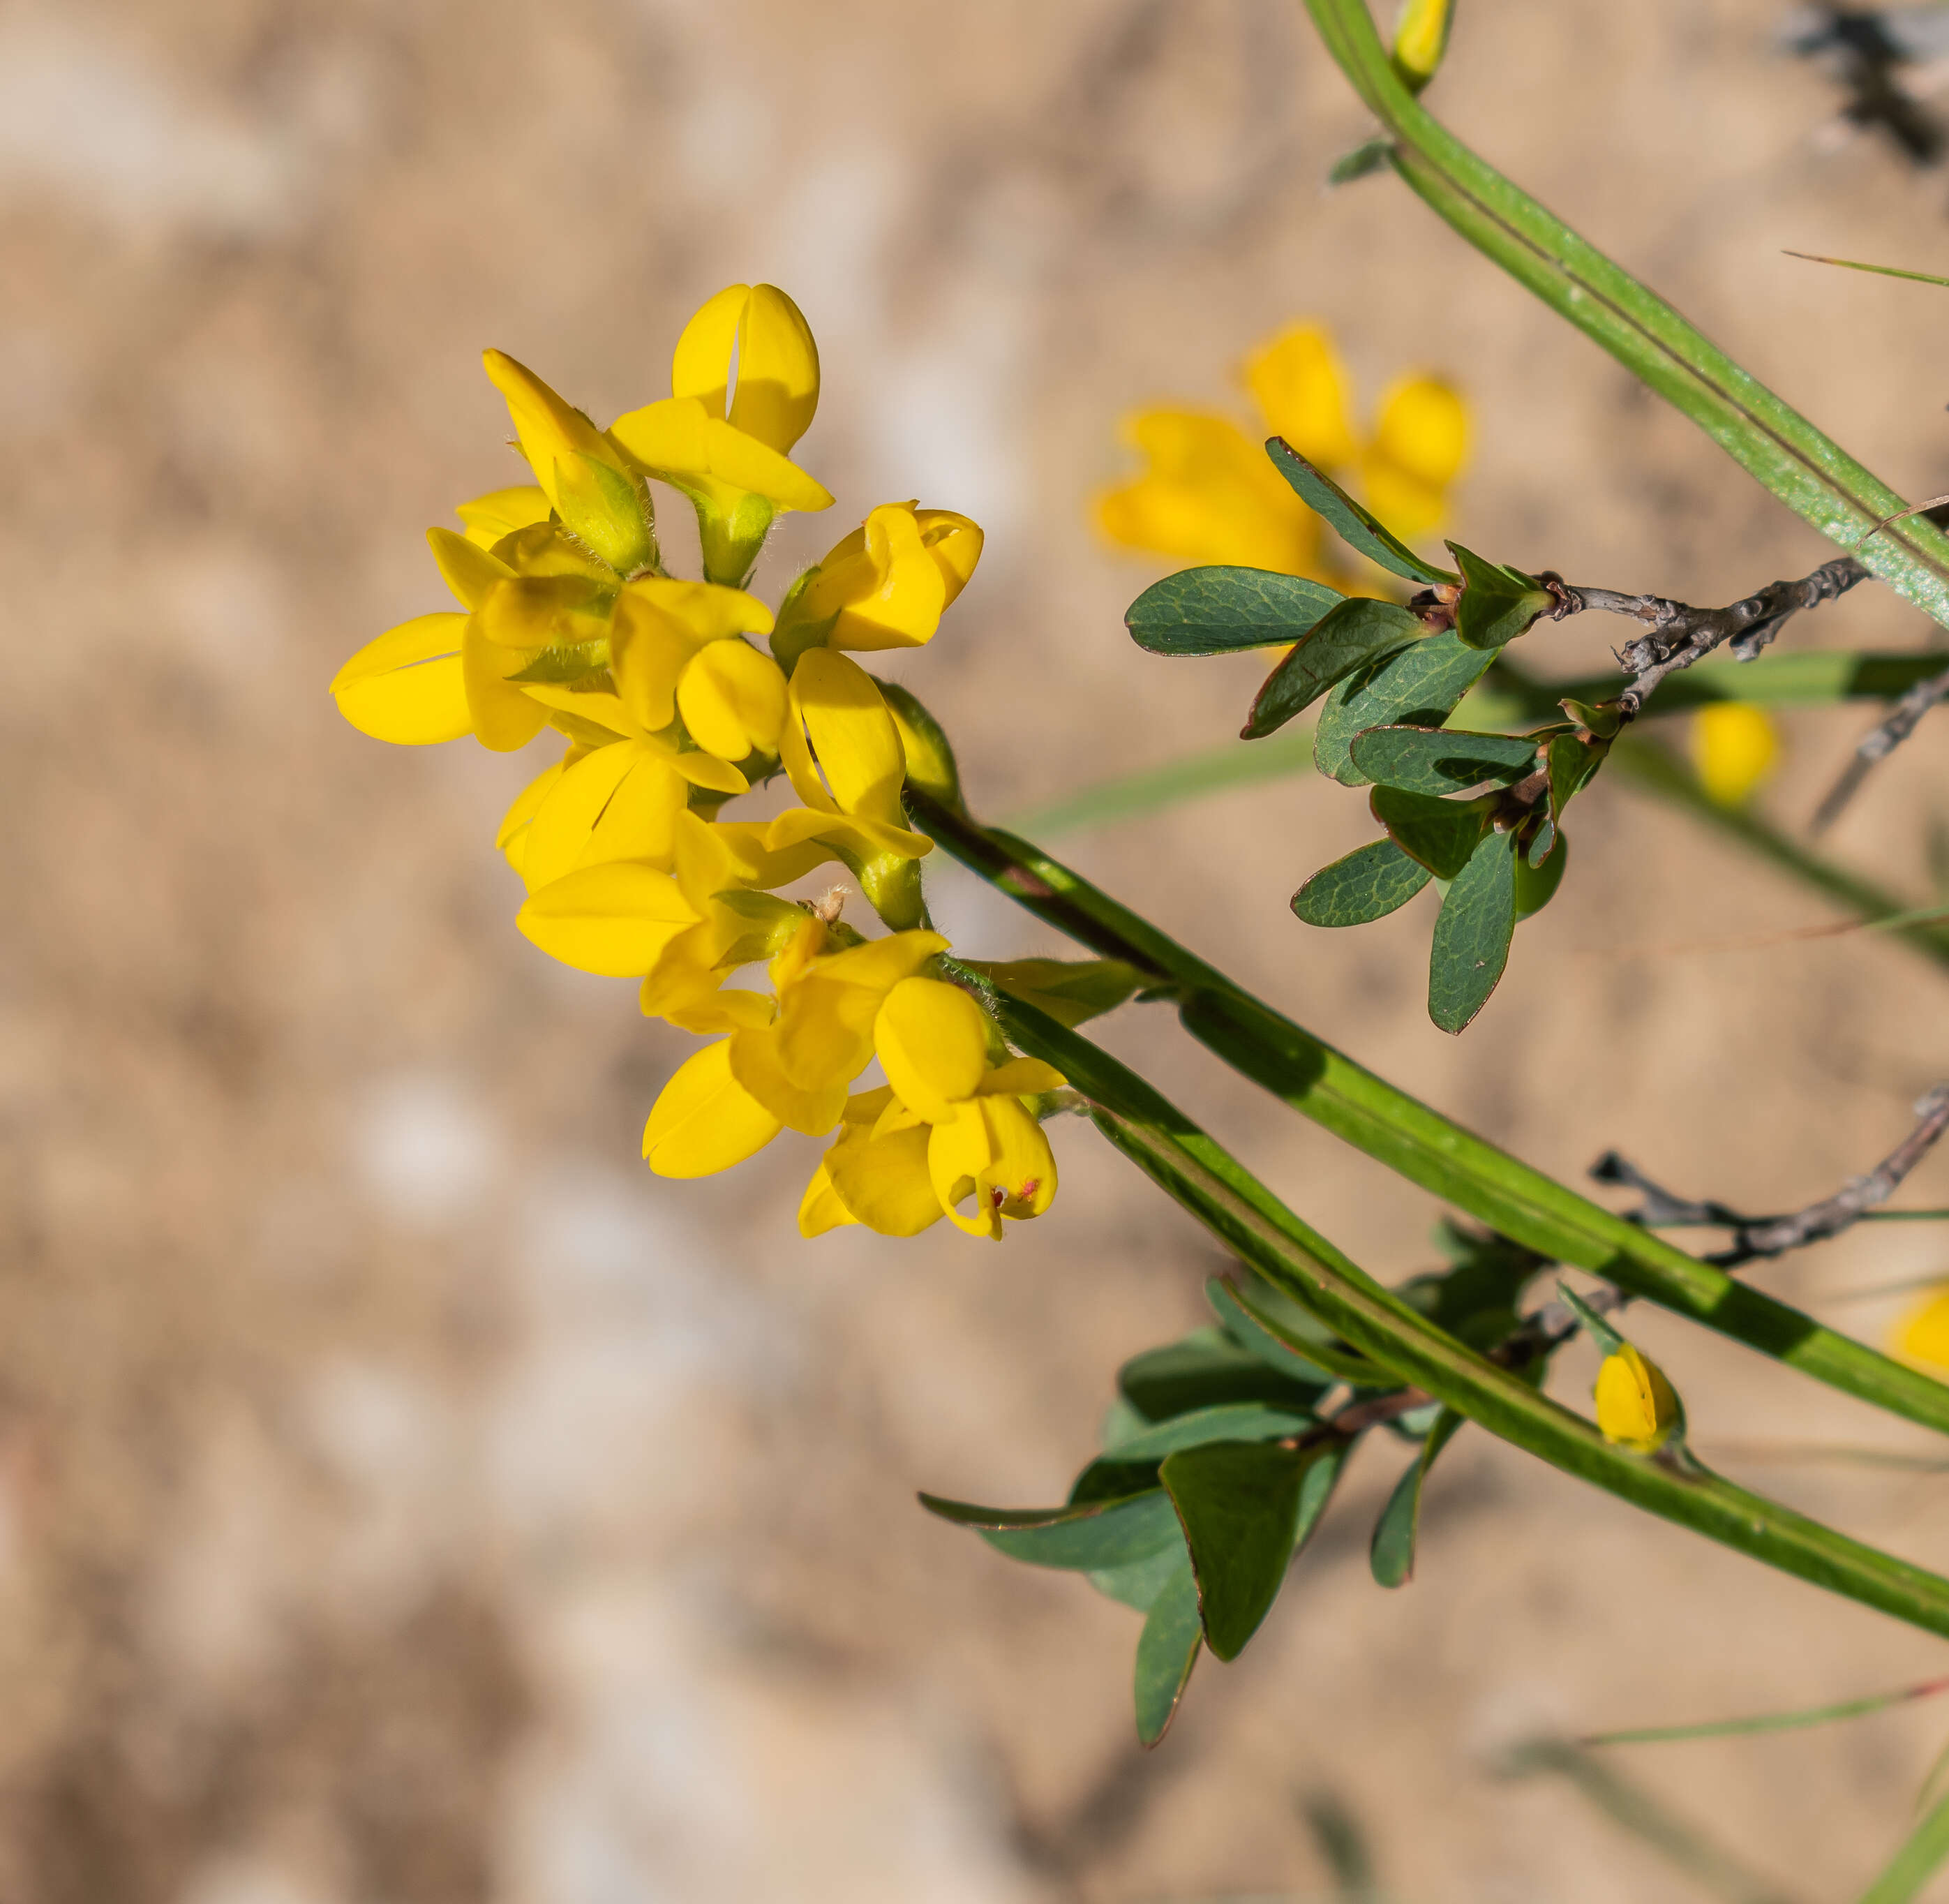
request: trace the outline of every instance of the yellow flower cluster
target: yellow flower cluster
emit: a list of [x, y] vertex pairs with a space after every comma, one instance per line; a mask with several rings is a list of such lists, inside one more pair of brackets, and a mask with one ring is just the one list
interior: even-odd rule
[[1469, 428], [1467, 406], [1451, 385], [1425, 374], [1400, 378], [1383, 394], [1370, 434], [1360, 435], [1354, 422], [1351, 379], [1328, 331], [1319, 323], [1301, 322], [1270, 338], [1245, 360], [1241, 378], [1258, 406], [1263, 430], [1254, 437], [1223, 414], [1166, 406], [1137, 412], [1126, 421], [1126, 436], [1146, 463], [1142, 474], [1100, 494], [1095, 509], [1099, 527], [1113, 542], [1193, 564], [1239, 564], [1342, 583], [1348, 580], [1320, 520], [1287, 484], [1264, 453], [1264, 437], [1277, 434], [1320, 468], [1363, 490], [1367, 506], [1396, 534], [1410, 540], [1430, 533], [1442, 520], [1447, 492], [1467, 458]]
[[[943, 1216], [978, 1235], [1046, 1209], [1056, 1188], [1055, 1165], [1037, 1114], [1064, 1080], [1041, 1062], [1013, 1056], [925, 915], [918, 864], [933, 843], [906, 823], [901, 788], [927, 742], [851, 654], [925, 645], [976, 567], [983, 535], [967, 517], [906, 502], [883, 504], [788, 590], [776, 615], [745, 587], [776, 515], [828, 507], [834, 499], [789, 457], [815, 414], [820, 387], [816, 344], [796, 304], [774, 286], [733, 285], [691, 319], [674, 352], [671, 395], [598, 427], [522, 365], [497, 350], [485, 353], [533, 480], [459, 505], [465, 533], [429, 530], [434, 557], [461, 608], [410, 620], [360, 650], [331, 683], [340, 711], [365, 734], [411, 745], [469, 736], [508, 751], [552, 729], [566, 751], [524, 789], [502, 820], [497, 843], [528, 890], [517, 925], [543, 951], [580, 971], [639, 978], [642, 1011], [715, 1040], [678, 1069], [649, 1115], [643, 1155], [661, 1175], [693, 1178], [741, 1162], [784, 1129], [836, 1137], [804, 1196], [800, 1227], [809, 1236], [848, 1223], [910, 1236]], [[679, 490], [696, 510], [705, 578], [670, 576], [660, 556], [651, 481]], [[849, 870], [889, 932], [870, 941], [841, 919], [840, 892], [793, 901], [779, 891], [835, 861]], [[765, 820], [724, 820], [724, 803], [782, 772], [800, 803]], [[769, 990], [727, 985], [740, 967], [769, 963]], [[876, 1059], [886, 1084], [850, 1090]]]

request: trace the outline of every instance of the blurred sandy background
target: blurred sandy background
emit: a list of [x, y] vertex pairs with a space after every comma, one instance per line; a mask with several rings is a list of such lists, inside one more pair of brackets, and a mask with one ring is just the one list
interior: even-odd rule
[[[914, 1246], [856, 1234], [801, 1245], [791, 1212], [815, 1152], [788, 1140], [731, 1177], [660, 1184], [637, 1160], [641, 1122], [688, 1042], [512, 930], [518, 889], [491, 848], [503, 801], [533, 768], [471, 748], [389, 750], [343, 725], [323, 685], [356, 646], [406, 616], [446, 604], [419, 534], [458, 499], [518, 478], [478, 349], [501, 344], [605, 415], [662, 394], [678, 326], [734, 278], [781, 283], [817, 331], [825, 407], [801, 457], [841, 499], [823, 521], [792, 521], [763, 583], [773, 591], [875, 502], [919, 495], [987, 526], [977, 584], [905, 676], [950, 719], [974, 800], [998, 817], [1236, 732], [1251, 661], [1173, 664], [1136, 654], [1122, 607], [1158, 568], [1096, 547], [1086, 499], [1121, 468], [1119, 413], [1141, 400], [1234, 402], [1228, 366], [1297, 316], [1327, 320], [1371, 399], [1391, 375], [1428, 364], [1455, 375], [1478, 406], [1457, 530], [1498, 557], [1697, 600], [1727, 599], [1823, 558], [1823, 546], [1615, 369], [1381, 179], [1326, 196], [1327, 166], [1364, 134], [1361, 115], [1287, 0], [20, 0], [0, 11], [0, 562], [5, 562], [8, 903], [0, 921], [0, 1899], [6, 1904], [1038, 1904], [1322, 1893], [1307, 1795], [1329, 1791], [1360, 1819], [1405, 1899], [1607, 1901], [1690, 1893], [1566, 1789], [1487, 1769], [1501, 1747], [1539, 1729], [1641, 1724], [1839, 1698], [1941, 1671], [1941, 1650], [1464, 1436], [1432, 1486], [1419, 1579], [1393, 1595], [1364, 1563], [1372, 1514], [1398, 1461], [1371, 1451], [1244, 1663], [1202, 1666], [1164, 1748], [1140, 1754], [1127, 1685], [1137, 1622], [1070, 1577], [1021, 1570], [915, 1507], [913, 1490], [1026, 1503], [1056, 1498], [1091, 1447], [1118, 1361], [1200, 1320], [1202, 1238], [1077, 1125], [1059, 1130], [1064, 1193], [999, 1251], [945, 1227]], [[1659, 958], [1596, 954], [1801, 923], [1817, 904], [1624, 792], [1602, 790], [1577, 830], [1578, 865], [1478, 1028], [1459, 1044], [1427, 1024], [1426, 903], [1345, 936], [1297, 926], [1285, 899], [1298, 879], [1370, 831], [1363, 801], [1311, 778], [1056, 844], [1110, 887], [1400, 1083], [1571, 1176], [1614, 1143], [1683, 1189], [1784, 1208], [1834, 1188], [1907, 1129], [1908, 1100], [1942, 1073], [1939, 976], [1897, 945], [1857, 939]], [[1773, 57], [1769, 0], [1473, 0], [1465, 9], [1441, 108], [1911, 495], [1949, 487], [1940, 294], [1781, 257], [1782, 246], [1930, 266], [1943, 256], [1946, 190], [1868, 142], [1826, 149], [1833, 95], [1817, 73]], [[1826, 1733], [1639, 1753], [1616, 1762], [1718, 1832], [1790, 1897], [1851, 1896], [1904, 1829], [1949, 1713], [1919, 1708]], [[1435, 1209], [1133, 1010], [1105, 1033], [1220, 1130], [1315, 1221], [1379, 1274], [1425, 1267]], [[1895, 1426], [1646, 1314], [1708, 1454], [1768, 1437], [1913, 1445]], [[1919, 1557], [1949, 1561], [1949, 1482], [1731, 1455], [1724, 1465]], [[1925, 895], [1926, 817], [1949, 789], [1932, 726], [1861, 799], [1837, 845]], [[1944, 1246], [1926, 1228], [1882, 1228], [1767, 1273], [1770, 1286], [1813, 1300], [1932, 1267]], [[1766, 797], [1798, 820], [1867, 716], [1860, 709], [1795, 720], [1789, 771]], [[1058, 948], [950, 870], [938, 909], [965, 950], [987, 956]], [[1867, 590], [1795, 628], [1792, 641], [1908, 644], [1928, 631]], [[1591, 665], [1616, 627], [1535, 638], [1567, 670]], [[1949, 1201], [1949, 1164], [1923, 1172], [1912, 1200]], [[1891, 1302], [1822, 1310], [1871, 1333]]]

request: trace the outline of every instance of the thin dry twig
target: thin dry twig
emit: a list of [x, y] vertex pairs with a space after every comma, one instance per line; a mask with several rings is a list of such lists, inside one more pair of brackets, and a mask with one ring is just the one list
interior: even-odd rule
[[1724, 1227], [1733, 1233], [1727, 1249], [1702, 1258], [1723, 1268], [1773, 1257], [1839, 1234], [1884, 1202], [1949, 1128], [1949, 1083], [1931, 1090], [1915, 1106], [1916, 1125], [1907, 1137], [1867, 1174], [1851, 1179], [1840, 1190], [1794, 1213], [1768, 1217], [1747, 1216], [1716, 1200], [1685, 1199], [1665, 1189], [1615, 1152], [1608, 1152], [1593, 1166], [1590, 1174], [1597, 1181], [1637, 1188], [1646, 1200], [1629, 1218], [1649, 1227], [1696, 1225]]
[[1799, 580], [1776, 581], [1752, 595], [1719, 609], [1703, 608], [1649, 595], [1631, 596], [1605, 589], [1575, 586], [1546, 577], [1559, 602], [1556, 618], [1590, 609], [1627, 616], [1647, 624], [1649, 631], [1615, 652], [1619, 664], [1633, 679], [1617, 704], [1625, 720], [1633, 718], [1660, 683], [1730, 641], [1736, 659], [1752, 660], [1770, 644], [1793, 614], [1841, 596], [1871, 573], [1851, 555], [1836, 558]]
[[1916, 683], [1900, 698], [1885, 719], [1863, 737], [1845, 770], [1823, 799], [1810, 823], [1810, 832], [1816, 836], [1826, 829], [1848, 804], [1871, 768], [1908, 738], [1930, 709], [1949, 696], [1949, 666]]

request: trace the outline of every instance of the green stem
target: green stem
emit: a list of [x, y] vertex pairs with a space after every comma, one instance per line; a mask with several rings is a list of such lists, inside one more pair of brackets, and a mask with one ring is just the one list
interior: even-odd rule
[[1136, 1075], [1089, 1041], [1027, 1006], [1003, 997], [998, 1006], [1005, 1030], [1019, 1047], [1056, 1066], [1089, 1101], [1102, 1133], [1173, 1198], [1247, 1262], [1354, 1346], [1491, 1432], [1565, 1471], [1751, 1557], [1936, 1634], [1949, 1636], [1949, 1581], [1864, 1545], [1708, 1472], [1637, 1455], [1607, 1442], [1593, 1425], [1449, 1336], [1366, 1274], [1285, 1206], [1214, 1140]]
[[1921, 518], [1910, 518], [1863, 541], [1872, 526], [1905, 506], [1901, 499], [1795, 410], [1719, 350], [1671, 308], [1471, 151], [1430, 115], [1400, 82], [1378, 36], [1365, 0], [1305, 0], [1326, 48], [1394, 140], [1393, 163], [1407, 182], [1467, 241], [1523, 283], [1699, 425], [1771, 493], [1941, 623], [1949, 626], [1949, 538]]
[[1949, 1797], [1944, 1797], [1930, 1810], [1875, 1882], [1862, 1895], [1860, 1904], [1905, 1904], [1915, 1897], [1949, 1853]]
[[1176, 994], [1186, 1027], [1222, 1059], [1327, 1129], [1431, 1193], [1549, 1258], [1590, 1271], [1621, 1289], [1683, 1314], [1858, 1398], [1932, 1428], [1949, 1432], [1949, 1388], [1820, 1324], [1559, 1184], [1392, 1086], [1264, 1003], [1058, 861], [910, 788], [907, 797], [915, 823], [960, 861], [1027, 909], [1099, 954], [1127, 960]]

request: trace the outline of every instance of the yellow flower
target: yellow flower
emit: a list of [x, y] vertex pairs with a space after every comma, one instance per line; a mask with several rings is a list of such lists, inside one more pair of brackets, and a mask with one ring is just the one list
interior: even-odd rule
[[[1323, 525], [1273, 468], [1257, 438], [1221, 415], [1157, 407], [1129, 417], [1124, 433], [1146, 460], [1143, 474], [1099, 496], [1095, 512], [1099, 527], [1111, 541], [1193, 563], [1236, 564], [1344, 581], [1345, 563], [1325, 540]], [[1241, 378], [1259, 407], [1263, 435], [1278, 435], [1315, 465], [1345, 482], [1357, 476], [1369, 506], [1395, 534], [1410, 538], [1426, 535], [1441, 523], [1447, 491], [1467, 458], [1469, 430], [1466, 406], [1450, 384], [1427, 375], [1398, 379], [1385, 394], [1371, 435], [1363, 440], [1354, 424], [1349, 377], [1326, 330], [1316, 323], [1296, 323], [1268, 340], [1245, 359]]]
[[467, 616], [455, 613], [437, 613], [418, 617], [390, 630], [359, 651], [335, 675], [329, 686], [343, 716], [355, 727], [371, 737], [399, 744], [424, 745], [458, 739], [474, 731], [462, 673], [462, 647]]
[[530, 370], [502, 352], [491, 349], [483, 353], [486, 373], [507, 401], [521, 450], [548, 501], [564, 524], [615, 574], [623, 577], [655, 565], [658, 556], [648, 492], [626, 459], [584, 413], [569, 405]]
[[890, 924], [903, 927], [917, 922], [920, 909], [916, 861], [931, 850], [931, 839], [907, 827], [900, 798], [905, 773], [905, 756], [897, 725], [872, 678], [844, 655], [816, 648], [800, 658], [791, 676], [787, 715], [779, 738], [779, 757], [804, 806], [779, 814], [766, 832], [766, 845], [773, 851], [814, 840], [828, 847], [854, 872], [869, 899]]
[[831, 506], [832, 496], [785, 455], [813, 418], [819, 395], [819, 362], [813, 335], [794, 303], [775, 286], [729, 286], [701, 306], [687, 324], [673, 358], [672, 397], [628, 412], [610, 425], [609, 438], [642, 473], [670, 483], [689, 496], [697, 512], [707, 580], [735, 583], [744, 579], [779, 510], [816, 511]]
[[455, 512], [465, 526], [465, 539], [490, 550], [506, 537], [530, 525], [547, 523], [552, 505], [539, 484], [527, 484], [498, 490], [456, 506]]
[[1949, 1286], [1943, 1286], [1929, 1293], [1904, 1318], [1894, 1334], [1894, 1346], [1898, 1353], [1908, 1358], [1949, 1368]]
[[862, 652], [923, 646], [932, 638], [944, 610], [956, 599], [973, 572], [983, 548], [983, 533], [968, 518], [945, 510], [922, 510], [909, 502], [881, 506], [796, 583], [782, 608], [773, 651], [788, 664], [813, 645]]
[[947, 948], [947, 941], [930, 932], [908, 932], [819, 956], [826, 929], [817, 918], [807, 918], [774, 959], [775, 1013], [766, 1022], [738, 1029], [710, 1050], [724, 1055], [706, 1066], [694, 1057], [674, 1075], [653, 1108], [645, 1131], [643, 1153], [658, 1174], [702, 1175], [741, 1162], [784, 1127], [819, 1135], [840, 1122], [846, 1106], [847, 1087], [873, 1056], [872, 1025], [887, 994], [919, 967]]
[[1411, 90], [1418, 93], [1435, 75], [1444, 54], [1452, 20], [1454, 0], [1410, 0], [1401, 14], [1392, 50], [1393, 64]]
[[1720, 804], [1733, 807], [1742, 804], [1773, 774], [1781, 745], [1777, 726], [1770, 715], [1761, 707], [1740, 702], [1715, 702], [1701, 708], [1691, 723], [1690, 750], [1696, 772], [1708, 795]]
[[1594, 1390], [1598, 1426], [1607, 1439], [1643, 1453], [1659, 1448], [1682, 1423], [1683, 1416], [1677, 1396], [1661, 1370], [1632, 1345], [1625, 1342], [1601, 1364]]
[[776, 758], [787, 704], [787, 682], [776, 661], [738, 637], [770, 632], [773, 618], [763, 605], [744, 592], [711, 584], [657, 578], [631, 584], [618, 599], [610, 654], [617, 692], [629, 711], [646, 730], [661, 731], [681, 714], [685, 730], [699, 746], [729, 762], [757, 753]]
[[839, 1140], [827, 1151], [807, 1187], [799, 1211], [800, 1234], [810, 1238], [844, 1225], [861, 1224], [881, 1235], [908, 1237], [928, 1228], [946, 1214], [928, 1174], [927, 1161], [931, 1131], [925, 1125], [904, 1128], [885, 1136], [875, 1136], [875, 1128], [894, 1096], [890, 1086], [850, 1097]]

